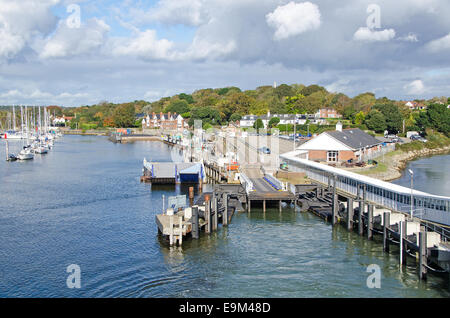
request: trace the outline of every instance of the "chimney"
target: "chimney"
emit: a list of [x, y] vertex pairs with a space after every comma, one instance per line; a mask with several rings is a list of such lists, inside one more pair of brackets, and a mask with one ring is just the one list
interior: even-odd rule
[[339, 121], [336, 125], [336, 131], [338, 131], [342, 132], [342, 123]]
[[270, 118], [270, 110], [268, 110], [267, 113], [267, 117]]

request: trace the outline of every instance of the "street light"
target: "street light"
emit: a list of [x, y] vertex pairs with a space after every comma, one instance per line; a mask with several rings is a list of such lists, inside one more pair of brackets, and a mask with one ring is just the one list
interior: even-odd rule
[[412, 218], [413, 216], [413, 180], [414, 172], [410, 169], [408, 169], [409, 175], [410, 173], [411, 181], [411, 199], [410, 197], [411, 202], [410, 207], [410, 213]]

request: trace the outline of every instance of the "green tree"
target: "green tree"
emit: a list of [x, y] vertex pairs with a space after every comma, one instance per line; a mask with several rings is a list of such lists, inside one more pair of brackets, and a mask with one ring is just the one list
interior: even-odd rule
[[177, 100], [172, 102], [171, 102], [169, 106], [167, 108], [166, 106], [165, 112], [169, 112], [173, 113], [182, 114], [188, 112], [190, 110], [188, 102], [185, 100]]
[[269, 121], [268, 124], [269, 128], [273, 128], [277, 126], [280, 122], [280, 118], [276, 117], [272, 117]]
[[384, 132], [385, 129], [386, 131], [387, 126], [385, 116], [380, 112], [376, 110], [371, 110], [373, 111], [370, 111], [365, 122], [368, 128], [378, 133]]
[[242, 117], [240, 114], [235, 113], [231, 115], [229, 119], [232, 122], [240, 121]]
[[135, 109], [134, 105], [130, 103], [131, 104], [123, 104], [119, 106], [114, 110], [113, 115], [113, 119], [116, 126], [116, 127], [120, 127], [124, 128], [129, 127], [133, 127], [135, 122]]
[[253, 126], [253, 128], [254, 128], [258, 131], [260, 130], [258, 129], [262, 129], [264, 128], [264, 124], [262, 120], [263, 119], [258, 118], [255, 122]]
[[361, 110], [360, 112], [356, 114], [355, 118], [354, 123], [358, 125], [362, 125], [363, 124], [365, 120], [365, 116], [363, 112]]
[[377, 104], [373, 106], [373, 109], [378, 110], [384, 115], [386, 122], [386, 129], [391, 133], [395, 133], [395, 134], [402, 130], [403, 122], [403, 118], [399, 109], [398, 106], [391, 102], [392, 103], [382, 104]]

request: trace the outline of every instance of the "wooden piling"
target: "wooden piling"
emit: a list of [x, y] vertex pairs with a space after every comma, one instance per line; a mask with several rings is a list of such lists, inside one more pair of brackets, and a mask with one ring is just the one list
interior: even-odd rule
[[363, 222], [363, 212], [365, 208], [363, 201], [360, 201], [359, 204], [358, 221], [358, 233], [361, 237], [363, 234], [363, 229], [364, 231]]
[[192, 207], [194, 200], [194, 187], [189, 187], [189, 196], [190, 206]]
[[279, 200], [279, 211], [281, 214], [282, 210], [282, 200]]
[[403, 230], [404, 228], [403, 223], [405, 222], [401, 221], [398, 223], [399, 233], [399, 264], [402, 265], [403, 265]]
[[419, 234], [419, 279], [422, 280], [426, 280], [427, 272], [427, 255], [426, 236], [426, 232], [422, 231]]
[[209, 197], [208, 200], [205, 200], [205, 211], [204, 215], [205, 221], [205, 233], [210, 234], [211, 232], [211, 222], [210, 217], [211, 215], [210, 210], [211, 206], [210, 204]]
[[373, 205], [369, 205], [368, 208], [368, 210], [367, 235], [368, 240], [372, 240], [373, 238], [373, 215], [374, 207]]
[[403, 260], [402, 264], [406, 265], [407, 261], [407, 239], [406, 241], [407, 235], [406, 237], [407, 229], [407, 222], [405, 221], [403, 222], [402, 223], [402, 260]]
[[192, 209], [192, 222], [191, 220], [192, 226], [192, 237], [195, 239], [199, 239], [199, 221], [198, 210], [198, 206], [193, 206]]
[[229, 198], [228, 194], [224, 194], [223, 198], [224, 210], [222, 217], [222, 222], [223, 226], [227, 226], [228, 224], [228, 198]]
[[388, 212], [384, 212], [383, 219], [383, 250], [387, 252], [389, 252], [389, 236], [390, 218], [390, 213]]
[[247, 202], [247, 208], [249, 214], [251, 211], [251, 201], [248, 197]]
[[267, 212], [266, 211], [266, 200], [263, 200], [263, 213]]
[[213, 205], [213, 229], [211, 230], [216, 231], [218, 227], [218, 199], [217, 195], [214, 196]]
[[352, 231], [353, 227], [353, 216], [354, 212], [353, 203], [353, 198], [348, 198], [347, 201], [347, 229], [348, 231]]

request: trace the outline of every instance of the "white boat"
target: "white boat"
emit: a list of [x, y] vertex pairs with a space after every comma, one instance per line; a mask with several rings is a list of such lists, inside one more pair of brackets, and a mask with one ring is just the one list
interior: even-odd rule
[[34, 154], [32, 152], [30, 147], [24, 147], [19, 153], [17, 157], [20, 160], [29, 160], [34, 159]]
[[11, 131], [6, 131], [2, 137], [5, 139], [9, 139], [11, 140], [16, 139], [14, 140], [23, 139], [27, 138], [22, 134], [22, 133], [10, 130]]

